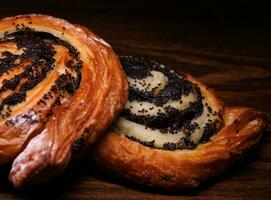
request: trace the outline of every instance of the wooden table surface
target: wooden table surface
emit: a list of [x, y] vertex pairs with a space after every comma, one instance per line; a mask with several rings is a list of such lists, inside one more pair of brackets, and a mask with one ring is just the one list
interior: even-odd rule
[[[241, 5], [214, 5], [210, 3], [197, 5], [177, 5], [176, 1], [168, 2], [151, 1], [147, 3], [143, 1], [128, 2], [122, 1], [107, 2], [103, 1], [63, 1], [21, 1], [9, 0], [0, 3], [0, 18], [25, 13], [44, 13], [67, 19], [72, 22], [87, 26], [111, 44], [118, 54], [133, 55], [139, 55], [159, 61], [181, 71], [191, 73], [216, 91], [217, 95], [223, 100], [226, 105], [232, 106], [237, 105], [248, 106], [264, 111], [271, 117], [271, 29], [270, 16], [263, 13], [266, 11], [265, 6], [250, 5], [242, 7]], [[0, 199], [145, 199], [227, 199], [231, 198], [238, 199], [271, 199], [271, 139], [270, 125], [268, 130], [264, 131], [262, 140], [257, 148], [226, 172], [220, 176], [203, 185], [197, 190], [184, 193], [170, 194], [157, 190], [150, 189], [105, 175], [90, 163], [75, 160], [61, 176], [45, 184], [22, 191], [16, 191], [8, 181], [9, 166], [0, 167]], [[247, 8], [244, 12], [241, 8]]]

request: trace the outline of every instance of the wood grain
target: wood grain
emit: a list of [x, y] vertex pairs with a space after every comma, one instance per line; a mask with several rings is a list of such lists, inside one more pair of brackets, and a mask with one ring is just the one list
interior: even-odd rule
[[[199, 13], [193, 14], [194, 5], [187, 5], [180, 7], [174, 4], [163, 4], [164, 0], [154, 4], [154, 2], [135, 1], [131, 3], [124, 1], [107, 2], [103, 1], [51, 1], [20, 1], [10, 0], [0, 4], [0, 17], [10, 16], [25, 13], [35, 12], [48, 14], [67, 19], [74, 23], [82, 24], [90, 28], [113, 46], [116, 52], [120, 54], [144, 56], [158, 61], [170, 66], [178, 71], [190, 73], [197, 77], [213, 89], [226, 105], [236, 105], [249, 106], [266, 112], [271, 119], [271, 33], [270, 22], [262, 12], [255, 13], [260, 16], [253, 21], [254, 17], [248, 16], [251, 21], [244, 23], [240, 20], [236, 23], [224, 13], [232, 12], [230, 5], [224, 9], [220, 6], [206, 6], [202, 4], [195, 10]], [[93, 163], [88, 163], [81, 161], [74, 161], [68, 168], [66, 172], [59, 177], [43, 185], [23, 191], [15, 191], [8, 181], [9, 166], [0, 167], [0, 199], [146, 199], [271, 199], [271, 193], [271, 123], [265, 132], [260, 145], [241, 161], [220, 176], [203, 185], [197, 190], [184, 193], [170, 194], [136, 185], [127, 181], [114, 178], [95, 167]], [[209, 10], [214, 9], [215, 16], [208, 15]], [[210, 9], [204, 11], [199, 8]]]

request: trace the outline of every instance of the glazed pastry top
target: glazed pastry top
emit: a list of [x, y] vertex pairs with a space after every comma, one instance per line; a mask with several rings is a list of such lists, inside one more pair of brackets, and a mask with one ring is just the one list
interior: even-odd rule
[[114, 127], [114, 132], [118, 133], [149, 147], [168, 150], [185, 149], [192, 149], [201, 143], [207, 142], [209, 138], [219, 130], [222, 125], [221, 113], [205, 96], [200, 87], [195, 83], [185, 74], [178, 74], [164, 66], [152, 61], [149, 61], [139, 57], [138, 58], [126, 56], [120, 57], [125, 72], [128, 77], [129, 87], [129, 99], [123, 111], [117, 120]]

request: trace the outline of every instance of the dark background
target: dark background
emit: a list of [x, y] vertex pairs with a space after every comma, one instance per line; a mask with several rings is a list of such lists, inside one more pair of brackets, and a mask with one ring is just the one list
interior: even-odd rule
[[[42, 13], [66, 19], [73, 23], [81, 24], [89, 28], [110, 43], [118, 54], [139, 55], [165, 63], [178, 71], [191, 73], [212, 88], [227, 106], [239, 105], [252, 107], [266, 112], [269, 117], [271, 112], [271, 38], [271, 21], [270, 6], [259, 1], [250, 2], [208, 1], [138, 1], [70, 0], [40, 1], [36, 0], [6, 0], [1, 2], [0, 9], [0, 18], [4, 17], [29, 13]], [[64, 174], [46, 184], [24, 191], [16, 191], [8, 182], [7, 177], [9, 166], [5, 166], [0, 169], [0, 199], [139, 199], [207, 199], [226, 199], [230, 198], [241, 199], [271, 199], [271, 188], [270, 184], [271, 172], [271, 143], [270, 129], [264, 132], [264, 136], [259, 146], [240, 162], [225, 173], [194, 191], [176, 194], [168, 194], [164, 192], [146, 188], [105, 175], [90, 163], [76, 161], [72, 163]]]

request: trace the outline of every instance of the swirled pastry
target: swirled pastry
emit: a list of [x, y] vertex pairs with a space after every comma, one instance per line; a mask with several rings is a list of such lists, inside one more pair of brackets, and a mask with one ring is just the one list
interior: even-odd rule
[[191, 81], [193, 78], [184, 74], [179, 75], [161, 65], [154, 62], [143, 60], [142, 58], [122, 57], [122, 62], [130, 85], [129, 96], [129, 100], [120, 116], [117, 120], [114, 127], [114, 131], [123, 135], [144, 145], [156, 148], [172, 150], [179, 149], [192, 149], [200, 143], [207, 141], [209, 137], [219, 130], [222, 124], [221, 113], [221, 105], [213, 99], [208, 99], [207, 94], [200, 90], [199, 86]]
[[64, 170], [72, 156], [78, 155], [104, 131], [122, 108], [126, 102], [127, 82], [122, 70], [119, 60], [109, 45], [86, 28], [73, 25], [61, 19], [43, 15], [31, 14], [2, 19], [0, 23], [0, 155], [0, 165], [14, 160], [10, 174], [10, 179], [16, 187], [26, 183], [41, 181], [55, 175]]
[[205, 181], [218, 174], [246, 152], [259, 140], [264, 125], [263, 114], [248, 108], [224, 108], [215, 95], [200, 82], [190, 75], [176, 73], [163, 65], [141, 58], [123, 56], [121, 61], [129, 83], [129, 96], [125, 108], [115, 122], [112, 128], [98, 144], [94, 156], [96, 161], [117, 174], [140, 183], [168, 190], [186, 189], [198, 186], [200, 182]]

